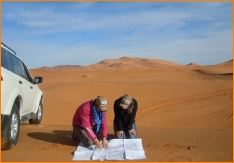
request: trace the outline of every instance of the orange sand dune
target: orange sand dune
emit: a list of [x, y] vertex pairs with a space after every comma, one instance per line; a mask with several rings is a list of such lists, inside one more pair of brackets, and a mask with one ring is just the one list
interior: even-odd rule
[[231, 60], [217, 65], [205, 66], [199, 68], [198, 71], [199, 71], [203, 73], [210, 74], [214, 74], [225, 75], [232, 74], [233, 72], [233, 61]]
[[108, 109], [107, 116], [109, 139], [114, 138], [113, 125], [113, 116], [114, 118], [113, 106], [114, 100], [125, 93], [131, 94], [139, 103], [139, 109], [137, 113], [136, 122], [138, 133], [138, 137], [142, 139], [147, 159], [142, 161], [166, 162], [177, 161], [175, 162], [185, 161], [190, 162], [207, 161], [211, 162], [218, 161], [233, 161], [232, 139], [233, 135], [232, 129], [233, 127], [233, 93], [232, 84], [233, 80], [232, 71], [232, 61], [218, 65], [189, 67], [166, 61], [124, 57], [117, 60], [105, 60], [96, 64], [63, 71], [49, 71], [37, 69], [32, 70], [33, 76], [43, 76], [44, 80], [40, 87], [44, 93], [44, 111], [42, 123], [39, 125], [31, 125], [24, 123], [21, 127], [19, 142], [13, 149], [6, 151], [2, 151], [2, 161], [59, 161], [68, 162], [72, 161], [73, 154], [78, 144], [73, 141], [71, 137], [71, 132], [72, 128], [71, 124], [73, 115], [77, 107], [83, 102], [94, 98], [98, 95], [104, 95], [108, 100]]
[[99, 62], [88, 66], [72, 65], [67, 65], [51, 67], [47, 67], [45, 66], [37, 69], [44, 70], [63, 71], [68, 70], [79, 71], [83, 70], [84, 71], [102, 71], [131, 70], [149, 70], [158, 69], [156, 70], [164, 69], [181, 68], [185, 67], [183, 65], [172, 62], [167, 61], [158, 59], [136, 58], [138, 57], [133, 58], [127, 57], [121, 57], [123, 58], [115, 59], [109, 59], [103, 60]]

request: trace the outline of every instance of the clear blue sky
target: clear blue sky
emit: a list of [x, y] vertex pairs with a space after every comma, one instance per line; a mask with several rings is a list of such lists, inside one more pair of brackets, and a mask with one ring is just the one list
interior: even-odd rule
[[43, 66], [70, 65], [90, 65], [105, 59], [116, 59], [124, 56], [161, 59], [182, 64], [195, 63], [206, 65], [217, 64], [232, 59], [232, 2], [128, 2], [27, 2], [2, 2], [2, 42], [11, 47], [26, 64], [30, 68], [35, 68]]

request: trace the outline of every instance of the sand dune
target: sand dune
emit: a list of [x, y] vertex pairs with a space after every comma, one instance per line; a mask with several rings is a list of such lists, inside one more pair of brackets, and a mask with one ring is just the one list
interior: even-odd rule
[[171, 62], [160, 60], [124, 57], [117, 59], [108, 59], [89, 66], [75, 67], [71, 69], [63, 69], [63, 71], [36, 69], [32, 70], [33, 76], [43, 76], [44, 82], [39, 86], [45, 94], [43, 119], [41, 125], [31, 125], [24, 123], [21, 127], [19, 142], [11, 151], [2, 151], [2, 161], [61, 161], [70, 162], [77, 145], [71, 138], [71, 125], [72, 117], [77, 107], [82, 103], [99, 95], [105, 96], [108, 100], [108, 109], [107, 116], [109, 139], [114, 138], [113, 125], [113, 116], [114, 118], [113, 106], [114, 100], [125, 93], [129, 93], [139, 102], [139, 109], [137, 113], [136, 122], [138, 133], [138, 137], [142, 138], [143, 144], [147, 159], [142, 161], [167, 162], [193, 161], [198, 162], [233, 161], [232, 139], [233, 135], [232, 131], [233, 125], [233, 93], [232, 84], [233, 80], [232, 61], [210, 66], [203, 66], [199, 65], [190, 67]]
[[119, 70], [130, 70], [149, 69], [156, 69], [165, 68], [178, 67], [182, 66], [182, 65], [175, 63], [167, 61], [156, 59], [154, 59], [138, 58], [123, 57], [119, 59], [105, 60], [104, 60], [96, 64], [90, 66], [105, 65], [107, 69], [108, 68], [113, 68]]
[[232, 75], [233, 73], [233, 60], [228, 61], [223, 63], [218, 64], [218, 65], [202, 66], [197, 69], [196, 70], [202, 73], [214, 75], [216, 74], [217, 75]]
[[124, 70], [149, 70], [158, 69], [156, 70], [164, 69], [181, 68], [184, 66], [183, 65], [176, 63], [158, 59], [136, 58], [138, 57], [132, 58], [134, 57], [121, 57], [123, 58], [115, 59], [109, 59], [103, 60], [99, 62], [88, 66], [72, 65], [67, 65], [51, 67], [47, 67], [45, 66], [37, 69], [44, 70], [55, 70], [53, 71], [60, 70], [64, 71], [67, 70], [71, 70], [78, 71], [82, 70], [87, 71], [105, 71]]
[[61, 65], [52, 67], [44, 66], [36, 69], [51, 71], [63, 71], [73, 69], [78, 67], [82, 67], [79, 65]]

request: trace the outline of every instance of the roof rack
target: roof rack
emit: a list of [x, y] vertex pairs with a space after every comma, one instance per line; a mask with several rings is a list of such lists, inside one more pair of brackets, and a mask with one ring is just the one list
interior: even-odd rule
[[16, 52], [9, 47], [5, 44], [2, 42], [1, 43], [1, 44], [10, 50], [16, 55]]

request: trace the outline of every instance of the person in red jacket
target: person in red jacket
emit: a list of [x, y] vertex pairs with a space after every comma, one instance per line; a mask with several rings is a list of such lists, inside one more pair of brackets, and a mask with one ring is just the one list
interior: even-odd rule
[[138, 107], [138, 102], [131, 96], [132, 95], [126, 94], [115, 100], [114, 105], [114, 130], [116, 138], [123, 139], [133, 139], [137, 138], [137, 132], [136, 128], [135, 119]]
[[[97, 148], [103, 148], [101, 147], [109, 148], [108, 143], [106, 139], [107, 137], [107, 132], [106, 113], [107, 109], [108, 111], [107, 104], [107, 99], [102, 96], [97, 96], [97, 98], [93, 100], [88, 101], [80, 105], [76, 111], [73, 117], [73, 132], [72, 137], [75, 141], [79, 141], [83, 143], [86, 146], [90, 146], [95, 144], [96, 149]], [[102, 141], [100, 141], [100, 137], [102, 137]]]

